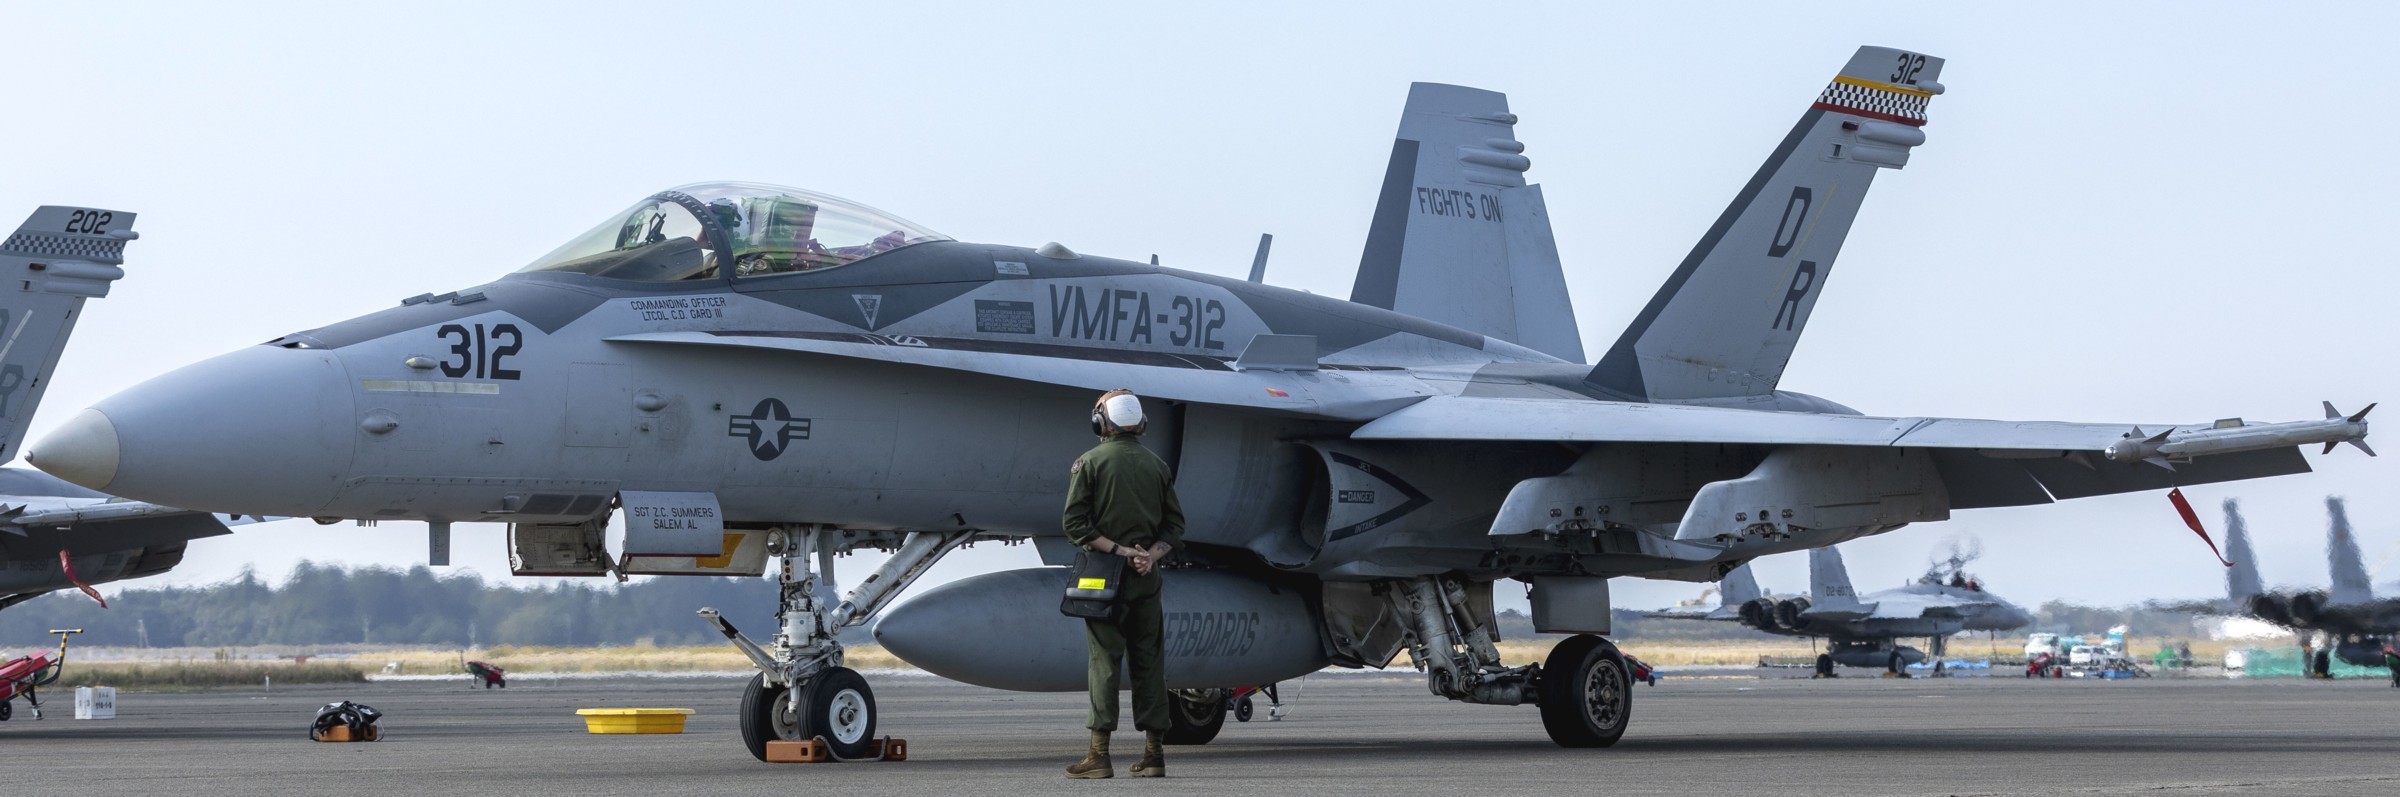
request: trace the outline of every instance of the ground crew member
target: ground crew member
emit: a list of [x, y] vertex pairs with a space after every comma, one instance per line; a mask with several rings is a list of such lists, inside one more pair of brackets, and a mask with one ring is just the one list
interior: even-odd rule
[[2400, 647], [2396, 647], [2394, 643], [2387, 641], [2383, 647], [2384, 662], [2391, 671], [2395, 687], [2400, 687]]
[[1062, 523], [1065, 533], [1084, 550], [1127, 557], [1129, 565], [1118, 592], [1124, 609], [1119, 621], [1087, 620], [1090, 749], [1085, 758], [1067, 768], [1069, 778], [1111, 778], [1114, 774], [1109, 755], [1109, 735], [1118, 726], [1120, 669], [1130, 670], [1134, 724], [1146, 734], [1143, 756], [1129, 772], [1135, 777], [1164, 777], [1163, 735], [1170, 723], [1164, 676], [1163, 621], [1158, 565], [1181, 541], [1185, 523], [1167, 465], [1137, 441], [1147, 425], [1138, 398], [1125, 389], [1103, 393], [1091, 414], [1092, 429], [1103, 441], [1074, 462]]

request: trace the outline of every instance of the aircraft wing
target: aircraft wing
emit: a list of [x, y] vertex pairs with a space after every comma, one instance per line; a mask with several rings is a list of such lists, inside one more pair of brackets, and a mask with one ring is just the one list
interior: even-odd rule
[[68, 534], [58, 539], [73, 548], [83, 548], [105, 536], [105, 544], [148, 544], [230, 534], [229, 526], [275, 519], [246, 516], [218, 515], [142, 502], [106, 501], [63, 507], [33, 507], [0, 503], [0, 533], [20, 537], [38, 536], [37, 531], [54, 530]]
[[1879, 613], [1880, 602], [1855, 602], [1837, 605], [1821, 606], [1813, 606], [1802, 613], [1806, 618], [1833, 621], [1854, 621], [1884, 616]]
[[685, 331], [642, 333], [607, 338], [611, 343], [625, 343], [746, 348], [879, 361], [968, 372], [1103, 391], [1124, 388], [1148, 397], [1297, 413], [1351, 421], [1370, 421], [1433, 393], [1400, 371], [1377, 369], [1299, 371], [1241, 370], [1239, 361], [1223, 358], [1044, 344], [1013, 344], [981, 340], [835, 333]]
[[1724, 611], [1729, 607], [1705, 605], [1703, 606], [1678, 606], [1655, 610], [1642, 614], [1644, 618], [1663, 619], [1712, 620], [1739, 621], [1738, 614]]
[[1684, 405], [1585, 400], [1436, 396], [1386, 414], [1353, 432], [1353, 438], [1376, 440], [1536, 441], [1849, 446], [1929, 449], [1954, 486], [1954, 507], [1963, 508], [2047, 503], [2054, 500], [2308, 472], [2299, 444], [2363, 441], [2366, 426], [2357, 416], [2269, 425], [2085, 423], [1843, 415]]

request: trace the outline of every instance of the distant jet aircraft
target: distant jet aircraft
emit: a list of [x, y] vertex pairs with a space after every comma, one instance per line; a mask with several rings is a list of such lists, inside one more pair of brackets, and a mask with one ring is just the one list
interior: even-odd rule
[[[1777, 387], [1872, 180], [1918, 147], [1943, 60], [1871, 46], [1848, 59], [1620, 338], [1587, 365], [1545, 203], [1503, 94], [1435, 83], [1411, 87], [1349, 301], [1069, 249], [958, 242], [899, 217], [822, 193], [745, 183], [697, 184], [648, 196], [516, 273], [479, 287], [409, 297], [383, 311], [275, 339], [153, 379], [94, 405], [35, 448], [35, 465], [91, 489], [218, 512], [427, 522], [437, 544], [453, 522], [508, 522], [516, 572], [758, 574], [782, 556], [778, 633], [764, 646], [706, 614], [761, 670], [740, 702], [745, 745], [824, 736], [841, 756], [863, 754], [878, 723], [870, 686], [844, 662], [836, 631], [865, 623], [943, 554], [974, 539], [1035, 539], [1047, 562], [1068, 561], [1058, 526], [1069, 463], [1093, 442], [1082, 421], [1099, 391], [1126, 387], [1146, 399], [1149, 447], [1176, 470], [1190, 528], [1167, 587], [1168, 684], [1182, 696], [1180, 741], [1212, 737], [1230, 687], [1272, 683], [1329, 666], [1382, 667], [1407, 648], [1439, 698], [1538, 708], [1547, 735], [1566, 747], [1613, 745], [1630, 723], [1630, 673], [1607, 634], [1611, 577], [1716, 580], [1743, 561], [1946, 519], [1955, 511], [2307, 472], [2300, 445], [2364, 439], [2363, 419], [2201, 424], [2061, 423], [1874, 416]], [[888, 649], [927, 670], [971, 682], [1025, 689], [1084, 689], [1082, 627], [1050, 612], [1064, 585], [1055, 569], [970, 578], [915, 597], [874, 628]], [[1493, 583], [1526, 582], [1536, 629], [1570, 634], [1540, 664], [1505, 664], [1494, 644]], [[836, 553], [868, 546], [896, 552], [836, 604], [814, 592]], [[621, 545], [603, 539], [617, 509], [628, 521]], [[1670, 137], [1691, 114], [1646, 129]], [[1931, 379], [1941, 364], [1902, 363]]]
[[[53, 591], [165, 573], [182, 561], [189, 540], [229, 533], [224, 522], [204, 513], [120, 500], [29, 468], [0, 468], [0, 610]], [[122, 276], [122, 247], [134, 238], [135, 213], [44, 205], [0, 245], [0, 272], [9, 278], [0, 291], [0, 463], [16, 457], [18, 437], [33, 416], [86, 299], [105, 297], [112, 282]]]
[[[2009, 631], [2031, 624], [2032, 613], [1972, 583], [1963, 573], [1964, 558], [1952, 557], [1946, 570], [1938, 566], [1912, 584], [1863, 596], [1856, 595], [1837, 547], [1810, 549], [1811, 581], [1809, 595], [1780, 600], [1758, 596], [1758, 588], [1746, 564], [1727, 574], [1723, 606], [1701, 618], [1737, 622], [1758, 630], [1781, 635], [1825, 638], [1829, 649], [1816, 660], [1817, 673], [1830, 676], [1834, 663], [1857, 667], [1883, 667], [1893, 674], [1928, 658], [1928, 653], [1898, 643], [1903, 638], [1924, 638], [1939, 669], [1948, 637], [1963, 631]], [[1651, 616], [1679, 616], [1659, 611]]]
[[[1703, 593], [1699, 599], [1648, 613], [1644, 616], [1663, 619], [1682, 619], [1739, 621], [1742, 607], [1750, 602], [1763, 599], [1773, 603], [1791, 597], [1762, 591], [1748, 565], [1744, 564], [1730, 571], [1713, 587]], [[1718, 599], [1714, 605], [1707, 603], [1712, 594]]]
[[2321, 647], [2308, 666], [2318, 674], [2328, 674], [2331, 655], [2356, 666], [2386, 667], [2383, 647], [2400, 632], [2400, 597], [2376, 598], [2342, 498], [2329, 496], [2326, 501], [2329, 518], [2327, 549], [2331, 579], [2330, 589], [2292, 592], [2268, 591], [2262, 584], [2247, 541], [2246, 525], [2233, 498], [2223, 502], [2227, 518], [2229, 555], [2237, 557], [2228, 573], [2228, 614], [2243, 614], [2303, 632], [2322, 633], [2330, 643], [2330, 651]]

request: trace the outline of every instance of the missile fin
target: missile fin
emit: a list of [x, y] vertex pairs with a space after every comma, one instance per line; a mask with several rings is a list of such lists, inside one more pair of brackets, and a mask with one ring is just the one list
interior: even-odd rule
[[2352, 439], [2354, 440], [2345, 441], [2372, 457], [2376, 456], [2376, 452], [2365, 443], [2363, 439]]
[[2153, 456], [2147, 458], [2143, 461], [2167, 470], [2171, 472], [2177, 470], [2164, 456]]

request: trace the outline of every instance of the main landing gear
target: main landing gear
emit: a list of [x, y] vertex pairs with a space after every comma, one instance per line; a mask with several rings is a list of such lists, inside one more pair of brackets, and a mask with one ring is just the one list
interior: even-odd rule
[[1542, 664], [1511, 667], [1502, 664], [1491, 632], [1472, 609], [1463, 585], [1449, 577], [1421, 577], [1393, 584], [1386, 594], [1405, 625], [1413, 622], [1409, 642], [1412, 659], [1427, 675], [1429, 689], [1436, 695], [1464, 702], [1503, 705], [1538, 704], [1545, 730], [1557, 745], [1574, 748], [1609, 747], [1620, 739], [1630, 723], [1632, 675], [1624, 656], [1605, 638], [1589, 634], [1573, 636], [1557, 644]]
[[[779, 559], [779, 632], [764, 648], [741, 634], [713, 608], [700, 609], [699, 615], [725, 635], [761, 672], [746, 685], [741, 702], [739, 723], [744, 745], [758, 760], [767, 761], [767, 742], [822, 738], [837, 759], [867, 757], [876, 738], [878, 714], [872, 689], [858, 672], [843, 666], [843, 648], [835, 638], [841, 629], [863, 624], [945, 554], [972, 538], [976, 531], [910, 532], [890, 559], [833, 607], [817, 595], [820, 578], [831, 584], [832, 556], [838, 552], [832, 530], [818, 527], [785, 527], [769, 532], [769, 551]], [[810, 567], [809, 554], [816, 554], [816, 567]]]

